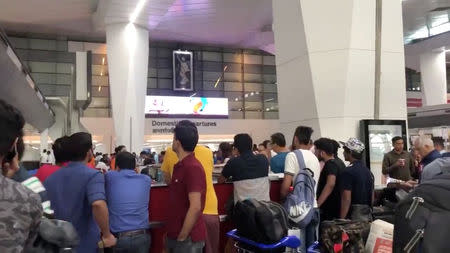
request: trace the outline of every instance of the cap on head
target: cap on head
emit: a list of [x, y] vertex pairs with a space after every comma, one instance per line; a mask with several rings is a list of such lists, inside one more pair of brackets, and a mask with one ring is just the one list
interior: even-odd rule
[[350, 150], [358, 153], [362, 153], [364, 151], [365, 147], [364, 145], [359, 139], [355, 138], [348, 138], [350, 139], [346, 142], [340, 142], [342, 145]]

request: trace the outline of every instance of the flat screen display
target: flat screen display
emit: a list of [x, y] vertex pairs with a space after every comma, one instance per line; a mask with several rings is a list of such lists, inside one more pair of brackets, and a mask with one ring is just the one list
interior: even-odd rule
[[217, 98], [195, 97], [162, 96], [146, 96], [145, 107], [145, 113], [147, 118], [157, 117], [200, 118], [228, 118], [228, 98]]

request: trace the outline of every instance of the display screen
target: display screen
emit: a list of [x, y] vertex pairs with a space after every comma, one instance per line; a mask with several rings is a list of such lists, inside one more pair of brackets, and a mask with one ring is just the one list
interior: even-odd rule
[[228, 118], [228, 98], [216, 98], [194, 97], [161, 96], [146, 96], [145, 111], [146, 117], [150, 118], [153, 117], [175, 117], [198, 118]]

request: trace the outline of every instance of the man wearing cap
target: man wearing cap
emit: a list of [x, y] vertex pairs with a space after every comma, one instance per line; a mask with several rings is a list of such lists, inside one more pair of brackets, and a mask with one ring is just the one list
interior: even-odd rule
[[344, 156], [346, 161], [350, 162], [350, 164], [342, 175], [341, 182], [341, 205], [340, 218], [351, 218], [352, 205], [360, 205], [371, 206], [372, 204], [374, 184], [374, 177], [370, 171], [361, 160], [363, 155], [363, 152], [365, 148], [362, 142], [355, 138], [350, 138], [346, 143], [342, 142], [344, 150]]

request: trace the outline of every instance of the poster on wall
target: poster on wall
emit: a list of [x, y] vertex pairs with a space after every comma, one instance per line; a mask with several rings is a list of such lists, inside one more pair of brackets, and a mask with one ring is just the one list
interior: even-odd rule
[[[392, 142], [392, 138], [396, 136], [402, 137], [405, 143], [407, 143], [406, 132], [406, 121], [402, 120], [363, 120], [360, 122], [361, 138], [364, 143], [366, 148], [365, 151], [366, 165], [369, 167], [375, 178], [375, 185], [386, 184], [386, 179], [382, 173], [382, 163], [384, 155], [393, 149]], [[407, 149], [407, 145], [404, 146], [405, 150]]]
[[228, 98], [217, 98], [195, 97], [160, 96], [146, 96], [145, 107], [145, 114], [147, 118], [159, 118], [163, 117], [168, 118], [174, 118], [178, 117], [185, 118], [228, 118]]
[[192, 52], [186, 51], [181, 51], [173, 51], [173, 89], [176, 91], [192, 91], [194, 86], [193, 79], [193, 56]]

